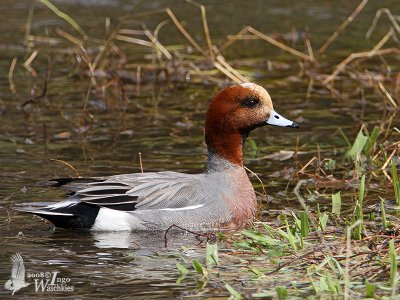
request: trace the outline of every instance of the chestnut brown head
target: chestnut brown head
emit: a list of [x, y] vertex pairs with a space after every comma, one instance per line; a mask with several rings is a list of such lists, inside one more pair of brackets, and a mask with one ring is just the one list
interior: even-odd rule
[[258, 127], [269, 125], [297, 128], [300, 127], [294, 122], [286, 119], [274, 111], [272, 102], [270, 96], [266, 90], [260, 86], [253, 83], [246, 83], [239, 85], [235, 85], [225, 88], [216, 95], [210, 103], [206, 114], [205, 137], [209, 150], [214, 152], [226, 159], [232, 162], [242, 164], [242, 145], [249, 132]]

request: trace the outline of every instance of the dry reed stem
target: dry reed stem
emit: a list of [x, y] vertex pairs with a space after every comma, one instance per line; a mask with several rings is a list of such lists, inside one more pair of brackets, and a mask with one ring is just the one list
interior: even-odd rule
[[144, 173], [143, 168], [142, 157], [141, 152], [138, 153], [139, 157], [139, 160], [141, 173]]
[[110, 33], [111, 29], [111, 21], [110, 17], [106, 17], [105, 20], [104, 28], [105, 32], [105, 34], [107, 37]]
[[299, 173], [303, 173], [308, 166], [315, 160], [318, 158], [315, 156], [309, 160], [306, 164], [307, 165], [305, 165], [297, 172]]
[[168, 8], [165, 10], [175, 25], [178, 29], [183, 35], [192, 45], [198, 52], [203, 53], [204, 53], [204, 51], [200, 46], [191, 36], [184, 28], [178, 20], [170, 8]]
[[61, 163], [67, 166], [75, 172], [75, 173], [77, 179], [79, 177], [79, 173], [78, 172], [71, 164], [67, 162], [62, 160], [56, 159], [51, 158], [50, 161], [53, 161]]
[[311, 96], [312, 91], [314, 86], [314, 78], [312, 77], [310, 77], [310, 79], [307, 89], [306, 97], [308, 100]]
[[[222, 83], [222, 81], [216, 78], [212, 77], [208, 75], [204, 75], [198, 66], [191, 62], [188, 64], [190, 68], [191, 67], [195, 74], [202, 78], [202, 79], [207, 80], [216, 84], [218, 84], [217, 85]], [[193, 75], [192, 73], [191, 75]]]
[[[48, 45], [57, 45], [61, 43], [62, 41], [62, 39], [56, 38], [51, 38], [47, 36], [43, 37], [44, 36], [36, 36], [30, 35], [28, 38], [28, 48], [32, 48], [32, 45], [29, 43], [42, 43]], [[65, 51], [68, 52], [68, 51], [69, 50]]]
[[[230, 36], [228, 40], [224, 44], [220, 46], [218, 50], [221, 51], [225, 49], [230, 46], [238, 40], [243, 38], [246, 34], [246, 33], [250, 33], [257, 37], [258, 38], [268, 42], [269, 43], [283, 50], [301, 58], [305, 60], [312, 61], [314, 60], [310, 57], [310, 56], [303, 53], [282, 43], [271, 37], [257, 30], [250, 26], [247, 26], [242, 29], [236, 34], [232, 36]], [[245, 38], [248, 39], [248, 37]]]
[[113, 34], [104, 42], [103, 46], [100, 46], [99, 48], [100, 50], [93, 61], [92, 66], [94, 71], [95, 70], [96, 70], [99, 63], [102, 57], [106, 52], [109, 48], [113, 49], [113, 45], [111, 41], [113, 38], [114, 34]]
[[307, 36], [305, 40], [305, 41], [307, 49], [310, 59], [311, 62], [314, 63], [315, 63], [315, 59], [311, 43], [310, 39]]
[[[394, 147], [399, 147], [400, 150], [400, 141], [398, 142], [396, 142], [388, 146], [390, 147], [387, 147], [387, 146], [383, 149], [381, 149], [378, 151], [372, 159], [372, 161], [374, 161], [382, 154], [383, 150], [393, 146]], [[395, 127], [394, 129], [396, 130], [397, 128]], [[386, 137], [385, 138], [386, 140]]]
[[[82, 54], [80, 55], [81, 59], [85, 62], [89, 69], [89, 85], [84, 99], [83, 112], [92, 120], [94, 119], [93, 115], [88, 111], [87, 107], [89, 103], [89, 99], [92, 86], [96, 85], [95, 77], [94, 76], [94, 71], [92, 63], [91, 63], [87, 52], [85, 48], [81, 47]], [[81, 124], [83, 121], [83, 115], [81, 118]]]
[[16, 88], [15, 84], [13, 80], [13, 76], [16, 64], [18, 59], [16, 58], [18, 57], [14, 57], [11, 63], [10, 68], [8, 74], [8, 79], [10, 87], [11, 92], [15, 94], [16, 94]]
[[396, 53], [400, 54], [400, 49], [396, 48], [385, 48], [387, 49], [374, 50], [363, 52], [354, 53], [350, 54], [347, 58], [337, 65], [334, 72], [326, 78], [323, 82], [324, 86], [336, 78], [337, 76], [345, 67], [347, 65], [352, 61], [356, 59], [363, 58], [369, 58], [373, 56], [380, 55], [385, 55], [389, 54]]
[[387, 126], [384, 137], [386, 140], [391, 132], [390, 129], [391, 131], [391, 125], [392, 127], [393, 120], [397, 113], [397, 111], [394, 111], [387, 122]]
[[396, 30], [399, 35], [400, 35], [400, 26], [393, 15], [390, 11], [390, 10], [386, 8], [383, 8], [378, 10], [372, 23], [369, 29], [366, 34], [366, 38], [369, 39], [372, 33], [375, 29], [378, 21], [379, 20], [382, 13], [384, 13], [387, 15], [393, 26]]
[[[212, 61], [214, 61], [214, 55], [213, 46], [211, 38], [206, 15], [206, 7], [203, 5], [193, 0], [186, 0], [186, 2], [187, 2], [199, 8], [200, 8], [201, 12], [203, 27], [205, 36], [207, 43], [208, 48], [209, 56]], [[207, 53], [203, 53], [204, 55]]]
[[142, 84], [141, 74], [142, 66], [138, 65], [140, 66], [137, 66], [136, 73], [136, 94], [137, 96], [141, 95], [141, 82]]
[[211, 60], [214, 60], [214, 55], [213, 50], [212, 43], [209, 30], [206, 14], [206, 9], [204, 5], [201, 5], [200, 7], [202, 15], [202, 19], [205, 35], [207, 43], [209, 49], [209, 53]]
[[27, 45], [28, 43], [29, 37], [30, 35], [32, 22], [34, 9], [34, 5], [32, 4], [29, 9], [27, 20], [25, 28], [24, 45]]
[[247, 27], [243, 27], [238, 33], [234, 35], [228, 36], [228, 40], [218, 48], [218, 52], [220, 52], [225, 49], [232, 45], [234, 43], [238, 40], [248, 32]]
[[162, 28], [163, 27], [170, 22], [169, 20], [165, 20], [161, 22], [157, 25], [157, 26], [154, 31], [154, 35], [157, 40], [158, 40], [158, 36], [159, 32]]
[[[49, 161], [53, 161], [61, 163], [67, 166], [75, 172], [77, 179], [79, 176], [79, 174], [77, 170], [69, 163], [65, 161], [57, 159], [50, 158]], [[36, 153], [23, 150], [22, 149], [19, 153], [27, 154], [32, 156], [37, 157], [43, 160], [47, 159], [41, 155], [37, 154]]]
[[237, 36], [237, 37], [233, 35], [228, 35], [227, 38], [230, 42], [232, 40], [230, 39], [243, 40], [259, 40], [259, 37], [256, 36], [252, 34], [242, 34], [244, 35]]
[[38, 50], [34, 50], [27, 60], [23, 64], [26, 69], [30, 72], [33, 77], [35, 77], [37, 76], [37, 72], [31, 67], [31, 64], [34, 60], [38, 54]]
[[169, 60], [173, 59], [172, 58], [172, 56], [169, 52], [157, 39], [145, 26], [144, 24], [144, 32], [149, 39], [151, 40], [155, 47], [153, 47], [157, 49]]
[[370, 52], [369, 57], [374, 56], [376, 51], [377, 51], [383, 47], [393, 35], [394, 33], [393, 28], [390, 28], [388, 32], [385, 35], [374, 47]]
[[41, 2], [43, 4], [54, 13], [54, 14], [68, 23], [77, 31], [83, 36], [86, 36], [86, 33], [84, 31], [76, 21], [67, 14], [61, 11], [53, 4], [50, 1], [46, 0], [39, 0], [39, 2]]
[[396, 152], [397, 152], [398, 149], [394, 149], [387, 159], [383, 165], [380, 170], [384, 171], [391, 160]]
[[382, 82], [379, 81], [378, 84], [378, 86], [380, 90], [386, 97], [391, 103], [396, 109], [398, 107], [396, 103], [390, 94], [386, 89], [382, 83]]
[[262, 39], [283, 50], [301, 58], [305, 60], [312, 61], [311, 57], [299, 51], [284, 44], [279, 42], [273, 38], [249, 26], [248, 25], [247, 30], [251, 33], [252, 33], [261, 39]]
[[260, 183], [262, 187], [262, 188], [266, 201], [268, 200], [266, 190], [264, 185], [260, 177], [254, 172], [250, 169], [248, 167], [244, 166], [245, 169], [257, 178], [257, 179]]
[[228, 70], [224, 67], [218, 62], [215, 62], [213, 63], [214, 67], [215, 67], [229, 78], [235, 82], [235, 83], [240, 84], [244, 82], [242, 80], [238, 78]]
[[335, 97], [340, 98], [341, 94], [341, 93], [330, 84], [326, 84], [326, 88], [330, 91], [333, 97]]
[[365, 6], [367, 4], [368, 0], [362, 0], [360, 3], [347, 19], [336, 28], [332, 35], [328, 37], [328, 38], [321, 47], [318, 52], [320, 54], [324, 53], [325, 51], [329, 46], [345, 28], [353, 21], [362, 10]]
[[57, 27], [55, 31], [56, 33], [66, 39], [79, 47], [81, 47], [83, 45], [82, 41], [70, 34]]
[[133, 18], [134, 19], [146, 17], [150, 16], [159, 15], [165, 13], [165, 9], [156, 9], [154, 10], [150, 10], [138, 13], [127, 15], [119, 18], [119, 21], [123, 23], [129, 23], [129, 19]]
[[240, 80], [244, 83], [249, 81], [247, 78], [242, 75], [226, 62], [225, 58], [221, 55], [218, 55], [217, 57], [217, 61], [223, 66], [230, 72], [233, 74]]
[[28, 100], [21, 104], [21, 107], [25, 107], [27, 105], [31, 103], [34, 103], [46, 96], [48, 88], [48, 84], [50, 80], [51, 72], [51, 59], [49, 55], [47, 55], [47, 69], [45, 75], [43, 86], [41, 93], [39, 95], [35, 95], [34, 90], [32, 90], [32, 97]]
[[119, 29], [118, 32], [118, 34], [123, 35], [123, 34], [130, 35], [143, 35], [143, 36], [145, 35], [143, 30], [126, 29]]
[[153, 48], [154, 46], [155, 45], [151, 42], [144, 40], [136, 38], [124, 36], [117, 34], [115, 37], [117, 40], [124, 41], [131, 43], [138, 44], [144, 46]]
[[92, 85], [96, 85], [95, 77], [93, 75], [95, 70], [88, 54], [87, 50], [82, 46], [81, 45], [80, 49], [82, 53], [80, 53], [80, 56], [83, 62], [85, 62], [88, 68], [89, 69], [91, 82], [94, 84]]

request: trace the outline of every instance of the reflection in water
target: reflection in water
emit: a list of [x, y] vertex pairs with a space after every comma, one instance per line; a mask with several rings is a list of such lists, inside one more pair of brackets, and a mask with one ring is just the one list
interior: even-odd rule
[[[140, 250], [149, 249], [157, 250], [168, 249], [176, 249], [182, 246], [188, 247], [189, 246], [195, 246], [206, 243], [206, 238], [200, 238], [196, 235], [184, 232], [172, 231], [168, 232], [167, 237], [164, 231], [147, 232], [143, 231], [137, 232], [124, 231], [114, 232], [99, 232], [93, 231], [91, 234], [93, 241], [95, 247], [104, 249], [109, 248]], [[166, 241], [168, 245], [165, 245]]]
[[94, 245], [99, 248], [110, 248], [131, 249], [135, 249], [140, 247], [138, 241], [142, 238], [140, 234], [134, 233], [127, 231], [121, 231], [119, 232], [93, 232], [92, 235], [94, 241]]

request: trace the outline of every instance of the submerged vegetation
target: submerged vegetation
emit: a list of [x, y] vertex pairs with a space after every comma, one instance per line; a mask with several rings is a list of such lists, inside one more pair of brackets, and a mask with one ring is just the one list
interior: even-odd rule
[[[261, 59], [243, 60], [236, 58], [227, 59], [230, 47], [238, 43], [260, 40], [286, 53], [281, 64], [298, 66], [299, 71], [296, 77], [309, 82], [304, 98], [309, 100], [317, 93], [329, 93], [339, 104], [357, 98], [362, 108], [353, 116], [358, 135], [349, 137], [339, 125], [335, 129], [335, 135], [341, 142], [341, 146], [334, 149], [321, 149], [298, 139], [296, 149], [292, 151], [279, 151], [267, 157], [261, 157], [256, 140], [249, 140], [247, 152], [248, 160], [262, 161], [267, 158], [279, 161], [293, 159], [294, 168], [278, 171], [275, 177], [289, 178], [283, 196], [299, 200], [299, 210], [282, 210], [275, 216], [265, 218], [261, 213], [253, 227], [238, 232], [199, 234], [199, 238], [205, 245], [204, 259], [179, 258], [176, 267], [177, 284], [195, 280], [198, 286], [189, 296], [200, 294], [207, 285], [217, 285], [233, 299], [248, 297], [261, 298], [275, 297], [279, 299], [296, 296], [327, 295], [348, 298], [399, 297], [400, 279], [398, 268], [400, 257], [400, 182], [399, 178], [400, 152], [399, 108], [400, 104], [400, 29], [399, 18], [386, 8], [378, 10], [366, 35], [367, 40], [372, 38], [379, 21], [385, 17], [389, 20], [385, 33], [370, 50], [353, 53], [345, 53], [342, 61], [332, 66], [329, 50], [367, 4], [369, 0], [363, 0], [317, 51], [313, 49], [310, 33], [302, 33], [303, 49], [292, 48], [284, 37], [266, 34], [248, 25], [237, 33], [215, 42], [208, 24], [206, 7], [190, 1], [201, 15], [205, 46], [198, 42], [170, 8], [123, 16], [112, 27], [110, 18], [106, 20], [104, 39], [91, 37], [73, 17], [63, 12], [49, 0], [40, 0], [48, 9], [69, 26], [69, 31], [56, 26], [47, 28], [44, 36], [30, 33], [35, 14], [33, 5], [28, 14], [24, 44], [30, 54], [20, 67], [17, 57], [12, 60], [8, 74], [10, 89], [16, 97], [21, 96], [13, 75], [18, 67], [26, 69], [37, 83], [44, 78], [42, 83], [34, 85], [29, 99], [20, 104], [27, 114], [42, 102], [46, 96], [51, 75], [57, 67], [53, 61], [56, 54], [73, 63], [67, 76], [88, 83], [87, 94], [83, 97], [81, 125], [89, 129], [83, 133], [89, 135], [96, 116], [90, 111], [89, 98], [92, 93], [122, 102], [127, 100], [126, 89], [133, 86], [139, 91], [141, 86], [151, 83], [171, 83], [176, 86], [195, 84], [218, 85], [256, 81], [263, 78], [260, 68]], [[381, 119], [362, 121], [368, 92], [378, 96], [381, 102], [372, 105], [383, 113]], [[263, 185], [263, 175], [249, 170], [257, 187], [261, 206], [268, 197]], [[163, 29], [168, 26], [173, 27], [182, 38], [179, 44], [168, 43], [168, 36], [163, 36]], [[264, 69], [270, 70], [279, 69], [279, 63], [268, 60]], [[321, 205], [312, 200], [323, 196], [330, 203]], [[162, 19], [153, 29], [148, 25], [149, 19]], [[74, 176], [79, 174], [69, 162], [57, 161], [73, 169]], [[229, 272], [237, 274], [233, 280]], [[276, 85], [289, 84], [276, 81]], [[42, 62], [35, 65], [40, 56]], [[342, 199], [344, 192], [348, 200]]]

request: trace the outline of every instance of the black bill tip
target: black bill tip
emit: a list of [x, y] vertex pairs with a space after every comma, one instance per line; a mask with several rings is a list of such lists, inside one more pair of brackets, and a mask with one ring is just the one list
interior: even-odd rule
[[296, 128], [298, 129], [300, 126], [295, 122], [292, 122], [292, 124], [285, 127]]

